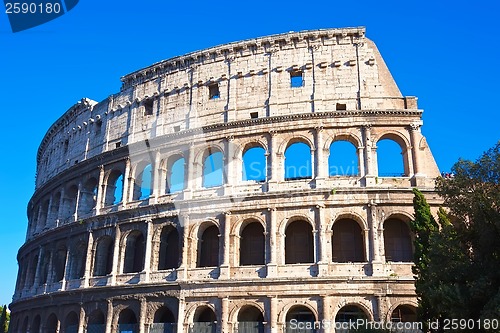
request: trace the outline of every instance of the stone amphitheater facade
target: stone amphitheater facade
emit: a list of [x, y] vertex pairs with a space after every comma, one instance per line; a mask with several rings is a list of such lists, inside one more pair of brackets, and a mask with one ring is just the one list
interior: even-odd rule
[[[346, 327], [337, 325], [361, 318], [373, 321], [414, 321], [416, 301], [412, 272], [412, 237], [408, 224], [412, 217], [412, 187], [421, 188], [434, 210], [441, 203], [433, 188], [438, 169], [421, 130], [422, 121], [415, 97], [403, 97], [374, 43], [365, 37], [364, 27], [294, 32], [232, 43], [162, 61], [122, 77], [122, 90], [99, 103], [85, 98], [70, 108], [49, 128], [38, 150], [36, 188], [28, 207], [29, 223], [26, 240], [18, 253], [19, 272], [12, 308], [12, 332], [245, 332], [332, 332]], [[401, 149], [396, 158], [404, 168], [400, 174], [387, 176], [380, 172], [380, 140], [392, 141]], [[352, 147], [352, 170], [340, 172], [332, 160], [332, 150], [338, 142]], [[306, 146], [305, 156], [295, 156]]]

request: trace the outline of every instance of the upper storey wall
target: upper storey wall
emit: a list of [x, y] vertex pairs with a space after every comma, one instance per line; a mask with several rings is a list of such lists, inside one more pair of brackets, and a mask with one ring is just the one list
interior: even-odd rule
[[[372, 110], [417, 109], [416, 99], [402, 96], [374, 43], [366, 38], [364, 28], [349, 28], [312, 31], [285, 34], [228, 44], [192, 53], [161, 62], [123, 77], [123, 85], [120, 92], [99, 103], [84, 99], [71, 108], [49, 129], [39, 149], [36, 187], [38, 188], [60, 172], [86, 159], [131, 143], [183, 130], [256, 117], [268, 117], [300, 113], [323, 112], [334, 112], [338, 110]], [[292, 87], [291, 76], [300, 76], [303, 82], [297, 87]]]

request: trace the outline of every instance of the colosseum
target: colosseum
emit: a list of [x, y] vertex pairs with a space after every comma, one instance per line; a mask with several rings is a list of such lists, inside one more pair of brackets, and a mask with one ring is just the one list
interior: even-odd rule
[[122, 77], [121, 91], [100, 102], [85, 98], [71, 107], [49, 128], [38, 149], [35, 191], [28, 205], [28, 227], [26, 239], [18, 254], [19, 270], [12, 308], [12, 332], [128, 333], [185, 332], [294, 333], [348, 331], [342, 324], [362, 319], [375, 322], [414, 322], [417, 305], [412, 272], [412, 187], [419, 187], [435, 210], [441, 201], [434, 190], [434, 180], [440, 173], [421, 130], [422, 114], [415, 97], [403, 97], [374, 43], [366, 37], [364, 27], [286, 33], [227, 44], [164, 60]]

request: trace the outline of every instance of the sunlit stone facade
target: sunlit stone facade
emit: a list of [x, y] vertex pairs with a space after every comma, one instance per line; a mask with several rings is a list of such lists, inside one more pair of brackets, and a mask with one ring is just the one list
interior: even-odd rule
[[[378, 321], [413, 320], [416, 303], [412, 273], [412, 235], [408, 226], [413, 214], [411, 187], [421, 188], [434, 208], [441, 202], [433, 190], [437, 167], [421, 130], [422, 121], [415, 97], [403, 97], [373, 42], [366, 38], [364, 27], [288, 33], [227, 44], [163, 61], [123, 77], [121, 91], [98, 103], [85, 98], [70, 108], [50, 127], [37, 152], [36, 190], [28, 206], [29, 223], [25, 245], [18, 251], [19, 273], [12, 306], [12, 332], [259, 332], [291, 332], [309, 322], [326, 322], [316, 331], [333, 332], [333, 321], [344, 322], [358, 318]], [[389, 158], [402, 165], [397, 174], [388, 174], [380, 165]], [[398, 150], [393, 157], [384, 155], [382, 141], [394, 144]]]

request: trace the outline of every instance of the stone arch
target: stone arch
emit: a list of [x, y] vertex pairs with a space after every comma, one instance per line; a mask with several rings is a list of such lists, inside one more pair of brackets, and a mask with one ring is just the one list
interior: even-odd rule
[[83, 181], [81, 186], [79, 203], [78, 212], [79, 216], [88, 216], [95, 208], [97, 203], [98, 187], [98, 177], [91, 176], [87, 176]]
[[283, 138], [281, 143], [279, 144], [277, 153], [283, 155], [288, 147], [293, 144], [296, 143], [301, 142], [309, 146], [312, 152], [316, 149], [314, 142], [314, 139], [302, 134], [292, 133], [294, 134], [288, 135], [285, 134]]
[[355, 308], [359, 309], [366, 319], [371, 320], [373, 320], [373, 317], [372, 312], [370, 308], [370, 305], [366, 304], [367, 300], [355, 300], [353, 301], [343, 301], [339, 303], [335, 310], [333, 318], [335, 319], [335, 322], [339, 322], [344, 321], [349, 318], [337, 318], [341, 312], [347, 308], [347, 310], [350, 310], [351, 308]]
[[332, 247], [332, 262], [364, 262], [367, 260], [365, 250], [366, 240], [365, 233], [358, 221], [350, 218], [340, 218], [335, 221], [332, 227], [331, 245]]
[[106, 323], [106, 319], [104, 313], [101, 309], [97, 308], [90, 312], [87, 318], [87, 331], [90, 332], [104, 332]]
[[258, 142], [254, 141], [250, 142], [243, 148], [241, 156], [242, 166], [242, 181], [255, 181], [260, 182], [265, 181], [268, 177], [268, 159], [267, 157], [268, 153], [267, 149]]
[[[411, 145], [407, 138], [402, 134], [398, 132], [392, 131], [386, 131], [379, 134], [377, 138], [374, 138], [373, 142], [376, 142], [377, 159], [378, 166], [377, 168], [379, 176], [392, 176], [392, 171], [385, 170], [380, 168], [381, 159], [382, 160], [379, 147], [379, 142], [383, 140], [389, 140], [396, 143], [400, 147], [401, 151], [401, 157], [397, 158], [393, 157], [394, 161], [398, 160], [402, 161], [403, 173], [404, 174], [400, 176], [409, 176], [411, 172], [410, 168], [410, 164], [411, 156], [408, 155], [408, 149]], [[390, 173], [387, 175], [385, 173]]]
[[51, 313], [47, 318], [46, 322], [45, 323], [45, 328], [44, 333], [57, 333], [59, 330], [59, 324], [60, 324], [56, 314], [55, 313]]
[[158, 264], [156, 268], [159, 270], [173, 269], [179, 267], [180, 255], [180, 234], [175, 226], [171, 224], [167, 224], [161, 228], [159, 239], [158, 254]]
[[41, 324], [41, 317], [38, 313], [36, 316], [35, 315], [31, 324], [30, 333], [42, 333], [40, 332]]
[[224, 184], [226, 180], [225, 173], [226, 161], [225, 154], [224, 150], [217, 145], [210, 144], [209, 146], [205, 148], [201, 153], [197, 154], [200, 156], [201, 162], [199, 165], [201, 166], [200, 174], [203, 188], [209, 188], [216, 187], [220, 186]]
[[68, 250], [67, 249], [67, 245], [63, 242], [61, 242], [56, 245], [52, 261], [53, 278], [53, 282], [59, 282], [63, 280], [65, 276], [65, 272], [67, 259]]
[[363, 146], [362, 140], [361, 137], [353, 133], [345, 132], [339, 132], [341, 133], [336, 133], [332, 135], [329, 135], [324, 142], [323, 146], [322, 148], [326, 151], [328, 151], [332, 143], [336, 141], [347, 141], [351, 143], [357, 148]]
[[220, 230], [219, 226], [210, 222], [206, 222], [198, 227], [198, 238], [197, 254], [196, 267], [214, 267], [219, 266], [220, 262], [219, 254], [220, 250]]
[[62, 217], [63, 223], [72, 222], [75, 218], [77, 200], [78, 192], [79, 192], [78, 187], [75, 183], [70, 183], [65, 187], [63, 200]]
[[23, 333], [28, 332], [29, 318], [29, 317], [27, 314], [24, 318], [21, 328], [21, 332], [20, 330], [19, 333]]
[[317, 316], [319, 315], [317, 310], [310, 300], [301, 300], [301, 302], [288, 303], [284, 306], [283, 307], [278, 316], [278, 323], [288, 323], [287, 319], [289, 319], [290, 314], [292, 314], [294, 310], [294, 308], [298, 310], [304, 310], [308, 311], [313, 315], [314, 321], [317, 321], [319, 317]]
[[153, 163], [149, 160], [142, 160], [134, 165], [132, 168], [132, 174], [134, 180], [132, 186], [132, 200], [144, 200], [149, 198], [153, 193], [153, 178], [154, 174]]
[[67, 275], [68, 273], [68, 279], [78, 279], [83, 277], [85, 272], [85, 268], [87, 251], [87, 242], [83, 241], [84, 240], [80, 240], [75, 242], [70, 245], [69, 258], [69, 265]]
[[215, 333], [217, 329], [218, 323], [217, 313], [212, 306], [206, 305], [200, 305], [193, 311], [192, 324], [193, 332], [201, 331], [202, 332], [208, 332]]
[[53, 196], [51, 204], [50, 211], [51, 221], [53, 225], [55, 221], [59, 222], [59, 216], [61, 197], [61, 193], [62, 192], [58, 191]]
[[312, 218], [307, 215], [298, 213], [296, 213], [291, 216], [284, 219], [280, 222], [277, 229], [279, 230], [279, 235], [284, 237], [286, 229], [290, 223], [291, 223], [297, 220], [301, 220], [305, 221], [309, 223], [313, 229], [314, 232], [315, 228], [315, 224]]
[[39, 214], [38, 225], [37, 230], [41, 230], [46, 227], [48, 223], [49, 207], [49, 200], [50, 199], [46, 198], [42, 200], [39, 206]]
[[241, 307], [238, 312], [235, 323], [237, 324], [238, 331], [245, 332], [260, 333], [264, 333], [264, 323], [265, 321], [264, 316], [264, 312], [259, 308], [253, 305], [247, 304]]
[[125, 192], [124, 183], [124, 172], [120, 169], [111, 169], [106, 173], [104, 178], [105, 188], [103, 202], [104, 206], [108, 206], [117, 204], [123, 201]]
[[186, 312], [185, 321], [187, 323], [192, 323], [195, 321], [196, 317], [197, 311], [200, 311], [200, 308], [208, 308], [215, 313], [217, 318], [217, 313], [215, 304], [207, 301], [208, 302], [199, 302], [191, 303], [189, 307], [186, 308]]
[[178, 151], [165, 158], [162, 162], [160, 168], [160, 193], [164, 193], [169, 194], [181, 191], [186, 188], [188, 178], [186, 164], [187, 162], [184, 152]]
[[145, 238], [143, 232], [137, 229], [129, 231], [123, 235], [122, 240], [122, 248], [124, 248], [123, 261], [123, 273], [136, 273], [140, 272], [144, 270], [145, 254]]
[[264, 318], [266, 317], [265, 314], [265, 309], [264, 305], [258, 302], [257, 302], [249, 300], [248, 301], [246, 299], [244, 304], [238, 304], [231, 309], [228, 317], [230, 322], [236, 323], [238, 321], [238, 317], [242, 309], [246, 308], [247, 307], [253, 307], [255, 308], [263, 314]]
[[414, 237], [408, 222], [407, 222], [398, 215], [391, 215], [390, 217], [384, 220], [383, 229], [384, 252], [386, 261], [399, 262], [413, 262], [413, 241]]
[[117, 325], [116, 327], [118, 328], [117, 332], [128, 331], [130, 331], [136, 333], [138, 332], [138, 325], [139, 325], [136, 313], [131, 307], [125, 307], [121, 309], [118, 311]]
[[36, 271], [38, 266], [39, 259], [39, 255], [35, 254], [30, 261], [30, 265], [28, 270], [27, 272], [27, 276], [25, 286], [29, 288], [33, 286], [35, 282]]
[[314, 243], [314, 225], [307, 220], [292, 218], [287, 224], [284, 234], [284, 240], [285, 264], [314, 263], [315, 244]]
[[242, 222], [242, 227], [239, 234], [239, 262], [240, 266], [247, 265], [261, 265], [265, 264], [265, 250], [266, 246], [265, 227], [259, 220], [248, 221], [248, 222], [244, 224]]
[[365, 231], [369, 229], [368, 224], [368, 223], [364, 217], [358, 213], [353, 211], [349, 212], [340, 212], [334, 216], [330, 222], [327, 227], [330, 231], [332, 228], [334, 223], [339, 220], [342, 219], [351, 219], [357, 222], [361, 228]]
[[[408, 301], [403, 301], [397, 302], [390, 307], [386, 315], [386, 322], [392, 321], [407, 322], [417, 322], [417, 312], [418, 304], [417, 302], [406, 300]], [[410, 311], [404, 311], [408, 309]]]
[[289, 139], [283, 154], [284, 158], [284, 168], [283, 172], [285, 180], [306, 179], [314, 178], [314, 145], [309, 140], [305, 141], [301, 137]]
[[113, 257], [114, 253], [114, 241], [112, 237], [108, 235], [104, 235], [96, 240], [94, 247], [93, 270], [93, 276], [104, 276], [110, 274], [112, 270]]
[[333, 138], [330, 145], [327, 150], [328, 152], [328, 176], [357, 176], [361, 175], [360, 165], [362, 156], [360, 156], [358, 148], [359, 146], [358, 142], [350, 136], [338, 135]]
[[64, 333], [76, 333], [78, 332], [79, 322], [79, 317], [76, 313], [75, 311], [71, 311], [71, 312], [67, 314], [65, 319], [64, 322]]

